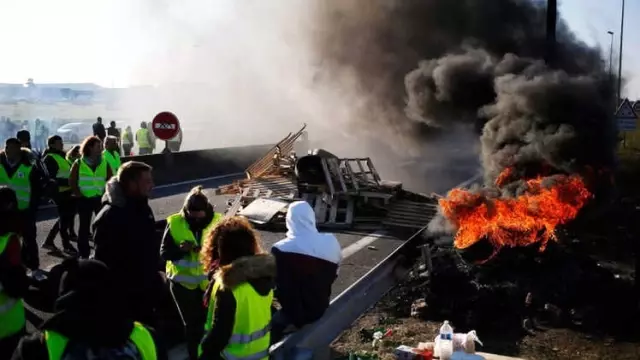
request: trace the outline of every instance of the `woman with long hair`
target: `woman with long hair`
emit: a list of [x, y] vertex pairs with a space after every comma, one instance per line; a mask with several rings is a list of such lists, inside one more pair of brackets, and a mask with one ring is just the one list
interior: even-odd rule
[[202, 264], [206, 271], [218, 267], [205, 295], [205, 302], [208, 307], [208, 314], [205, 326], [206, 333], [201, 343], [201, 359], [246, 358], [265, 360], [269, 357], [271, 310], [276, 267], [274, 258], [262, 250], [258, 234], [244, 217], [231, 217], [223, 220], [216, 225], [208, 235], [200, 253]]
[[208, 235], [217, 222], [221, 220], [222, 215], [215, 212], [201, 186], [196, 186], [190, 191], [185, 200], [181, 211], [167, 217], [167, 225], [161, 245], [160, 254], [166, 262], [166, 274], [172, 296], [181, 316], [185, 329], [188, 353], [191, 360], [198, 360], [197, 348], [203, 335], [206, 315], [206, 309], [202, 303], [204, 292], [207, 288], [209, 283], [207, 275], [199, 261], [199, 252]]
[[102, 157], [102, 142], [97, 136], [90, 136], [83, 141], [80, 152], [81, 156], [72, 166], [69, 181], [72, 190], [72, 194], [77, 198], [77, 209], [79, 217], [78, 244], [79, 257], [87, 259], [90, 255], [89, 238], [91, 233], [90, 228], [91, 221], [93, 214], [97, 214], [100, 208], [102, 195], [104, 194], [107, 180], [112, 177], [112, 172], [106, 161]]

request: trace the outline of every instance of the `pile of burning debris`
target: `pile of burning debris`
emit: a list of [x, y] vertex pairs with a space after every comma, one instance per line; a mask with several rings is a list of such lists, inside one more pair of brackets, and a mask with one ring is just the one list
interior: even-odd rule
[[240, 215], [244, 216], [257, 225], [283, 226], [289, 203], [301, 200], [307, 201], [314, 209], [318, 226], [328, 228], [354, 228], [364, 230], [383, 226], [404, 229], [420, 229], [432, 219], [436, 212], [437, 203], [436, 196], [427, 196], [403, 190], [402, 183], [382, 180], [379, 175], [370, 158], [340, 158], [327, 151], [320, 149], [309, 151], [307, 155], [298, 157], [296, 153], [296, 145], [307, 144], [305, 126], [296, 133], [288, 135], [260, 159], [250, 166], [246, 171], [247, 178], [217, 189], [218, 194], [234, 194], [235, 198], [229, 202], [226, 216]]
[[[503, 187], [513, 170], [507, 168], [498, 178], [494, 186], [471, 190], [455, 189], [439, 201], [439, 213], [432, 221], [424, 235], [423, 261], [418, 263], [409, 281], [396, 289], [393, 294], [396, 310], [402, 314], [432, 319], [441, 317], [451, 320], [459, 326], [498, 332], [518, 328], [529, 334], [547, 326], [569, 326], [601, 332], [620, 331], [624, 332], [636, 325], [631, 321], [623, 321], [636, 313], [637, 301], [633, 294], [633, 272], [628, 264], [604, 261], [602, 250], [594, 251], [586, 245], [590, 235], [585, 224], [600, 220], [602, 228], [617, 220], [600, 215], [597, 219], [589, 218], [593, 213], [584, 209], [593, 197], [582, 177], [575, 175], [560, 175], [552, 177], [538, 177], [518, 182], [520, 187], [515, 196], [504, 196]], [[614, 247], [617, 239], [597, 239], [601, 246], [603, 241]]]

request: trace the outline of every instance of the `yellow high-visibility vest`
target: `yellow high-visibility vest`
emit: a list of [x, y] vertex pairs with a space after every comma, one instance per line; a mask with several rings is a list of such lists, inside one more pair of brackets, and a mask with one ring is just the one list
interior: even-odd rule
[[3, 165], [0, 165], [0, 185], [4, 185], [14, 190], [16, 194], [18, 202], [18, 208], [21, 210], [27, 209], [30, 203], [32, 190], [31, 188], [30, 177], [34, 165], [28, 165], [21, 163], [15, 172], [10, 178]]
[[[3, 289], [0, 282], [0, 340], [16, 334], [26, 326], [26, 321], [23, 300], [10, 297]], [[4, 252], [13, 233], [10, 233], [5, 235], [0, 236], [0, 255]]]
[[103, 158], [95, 171], [92, 170], [82, 157], [79, 161], [79, 168], [78, 185], [83, 196], [89, 198], [103, 195], [105, 191], [107, 171], [107, 163]]
[[[245, 282], [232, 290], [237, 305], [232, 333], [227, 346], [222, 353], [222, 357], [228, 360], [241, 360], [245, 359], [258, 360], [267, 360], [269, 356], [271, 311], [271, 307], [273, 299], [273, 289], [265, 296], [260, 296], [249, 282]], [[220, 279], [216, 279], [212, 289], [205, 328], [206, 332], [212, 329], [215, 304], [215, 296], [221, 285]]]
[[[45, 157], [51, 157], [56, 163], [58, 167], [58, 171], [56, 175], [56, 179], [69, 179], [70, 173], [71, 165], [69, 161], [58, 154], [50, 153]], [[71, 190], [70, 186], [59, 186], [58, 192], [65, 192]]]
[[110, 151], [106, 150], [103, 151], [103, 156], [106, 161], [110, 167], [112, 171], [112, 174], [116, 174], [118, 170], [121, 165], [121, 161], [120, 154], [116, 152], [111, 153]]
[[124, 145], [131, 145], [131, 143], [130, 139], [131, 133], [125, 129], [122, 133], [121, 136], [121, 144]]
[[[199, 253], [196, 251], [192, 251], [181, 259], [177, 261], [167, 261], [166, 266], [166, 277], [188, 289], [193, 290], [199, 287], [204, 291], [208, 285], [208, 280], [207, 275], [199, 259]], [[193, 233], [189, 228], [185, 217], [180, 213], [176, 213], [167, 218], [170, 233], [178, 247], [182, 242], [190, 242], [198, 246], [204, 243], [204, 239], [209, 232], [222, 218], [221, 214], [215, 213], [212, 220], [202, 232], [200, 241], [196, 240]]]
[[[129, 337], [129, 339], [137, 348], [143, 360], [156, 360], [157, 358], [156, 345], [150, 332], [141, 323], [135, 322], [133, 329]], [[44, 334], [49, 358], [49, 360], [60, 360], [64, 354], [64, 352], [69, 341], [69, 339], [61, 334], [54, 331], [46, 330]]]
[[136, 139], [139, 148], [151, 148], [151, 145], [149, 141], [149, 130], [145, 128], [141, 128], [137, 130], [136, 135]]

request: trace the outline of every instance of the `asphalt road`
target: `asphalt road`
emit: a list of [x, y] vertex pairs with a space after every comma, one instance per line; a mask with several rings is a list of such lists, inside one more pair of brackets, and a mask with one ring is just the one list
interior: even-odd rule
[[[393, 251], [402, 243], [404, 239], [380, 231], [373, 233], [343, 232], [335, 234], [342, 247], [344, 260], [341, 265], [339, 275], [333, 287], [332, 297], [336, 296], [346, 289], [358, 279], [364, 275]], [[155, 189], [150, 204], [158, 221], [180, 210], [186, 194], [194, 185], [202, 185], [209, 190], [230, 182], [243, 176], [243, 174], [235, 174], [235, 175], [162, 186]], [[37, 234], [39, 245], [43, 242], [56, 220], [56, 209], [52, 206], [46, 206], [38, 212]], [[276, 242], [284, 237], [284, 232], [260, 231], [263, 246], [267, 251]], [[61, 262], [62, 258], [42, 250], [40, 252], [41, 265], [42, 269], [48, 269]], [[48, 315], [28, 306], [31, 313], [30, 318], [29, 331]], [[211, 202], [221, 211], [226, 210], [226, 202], [232, 196], [218, 196], [210, 195]], [[179, 347], [172, 350], [173, 358], [179, 359], [184, 358], [184, 349]], [[455, 181], [460, 182], [473, 175], [473, 170], [468, 170]], [[59, 237], [55, 244], [60, 245]]]

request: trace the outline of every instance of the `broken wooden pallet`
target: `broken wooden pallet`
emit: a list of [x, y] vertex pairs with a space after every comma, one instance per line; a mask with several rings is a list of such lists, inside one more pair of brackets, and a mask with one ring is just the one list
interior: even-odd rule
[[392, 202], [390, 206], [386, 217], [382, 222], [384, 226], [407, 228], [420, 229], [429, 223], [437, 213], [437, 201], [433, 198], [429, 198], [424, 202], [406, 200], [397, 200]]
[[321, 162], [329, 190], [329, 194], [332, 196], [336, 194], [356, 194], [364, 190], [379, 187], [381, 179], [374, 166], [370, 158], [323, 158]]
[[245, 171], [248, 178], [252, 178], [254, 179], [271, 172], [276, 169], [273, 162], [274, 155], [278, 152], [283, 155], [287, 155], [294, 150], [294, 147], [296, 140], [305, 134], [306, 124], [296, 133], [294, 134], [289, 133], [286, 137], [273, 147], [262, 157], [248, 167]]
[[251, 179], [246, 181], [242, 184], [242, 195], [245, 197], [251, 197], [255, 198], [264, 197], [284, 197], [293, 198], [297, 197], [298, 189], [296, 184], [290, 179], [282, 177], [272, 177], [268, 178]]
[[354, 212], [355, 202], [352, 197], [338, 197], [338, 196], [331, 198], [328, 194], [324, 193], [320, 194], [304, 193], [301, 197], [311, 205], [314, 210], [316, 217], [316, 222], [318, 226], [333, 227], [348, 227], [352, 225], [354, 218]]

